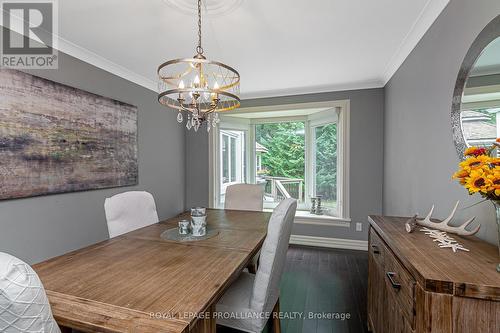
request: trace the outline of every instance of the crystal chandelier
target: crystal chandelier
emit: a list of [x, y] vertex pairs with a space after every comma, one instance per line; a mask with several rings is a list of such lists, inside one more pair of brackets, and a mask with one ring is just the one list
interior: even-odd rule
[[177, 120], [181, 124], [186, 117], [186, 127], [189, 131], [192, 127], [196, 132], [204, 122], [208, 131], [220, 121], [217, 113], [234, 109], [240, 106], [239, 90], [240, 76], [236, 70], [229, 66], [219, 62], [207, 60], [203, 53], [201, 42], [201, 0], [198, 0], [198, 44], [196, 48], [196, 55], [192, 58], [186, 58], [167, 61], [158, 67], [159, 87], [158, 101], [162, 104], [178, 111]]

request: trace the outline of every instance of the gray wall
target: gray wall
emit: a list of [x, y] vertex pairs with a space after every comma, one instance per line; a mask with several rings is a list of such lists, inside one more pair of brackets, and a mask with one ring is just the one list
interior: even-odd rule
[[183, 128], [176, 123], [175, 113], [160, 106], [157, 101], [155, 93], [69, 56], [59, 53], [59, 70], [37, 70], [30, 73], [52, 80], [138, 106], [138, 120], [139, 186], [125, 187], [94, 191], [79, 192], [5, 201], [0, 201], [0, 250], [12, 254], [32, 263], [70, 251], [108, 238], [108, 234], [103, 206], [104, 199], [116, 193], [129, 190], [146, 190], [151, 192], [155, 197], [160, 218], [170, 217], [182, 211], [184, 206], [184, 158], [185, 144]]
[[186, 145], [186, 158], [185, 163], [186, 167], [185, 180], [186, 190], [185, 205], [185, 209], [197, 206], [209, 207], [209, 171], [208, 167], [209, 153], [209, 137], [204, 126], [197, 132], [193, 132], [195, 130], [185, 131]]
[[[350, 122], [350, 186], [351, 228], [298, 224], [294, 225], [293, 234], [323, 237], [354, 239], [367, 239], [367, 214], [381, 214], [382, 210], [383, 160], [383, 125], [384, 93], [383, 89], [360, 90], [303, 95], [247, 100], [242, 102], [243, 107], [276, 105], [350, 99], [350, 109], [351, 113]], [[188, 204], [208, 204], [208, 141], [206, 133], [188, 134], [186, 148], [187, 152], [186, 169], [186, 176], [188, 180], [186, 184], [186, 200]], [[363, 222], [363, 232], [355, 232], [355, 222]], [[199, 160], [194, 157], [203, 156]]]
[[[456, 200], [461, 200], [464, 206], [480, 201], [480, 197], [467, 195], [466, 191], [451, 178], [452, 173], [457, 169], [458, 158], [453, 144], [450, 117], [453, 90], [459, 69], [470, 46], [481, 30], [496, 16], [500, 13], [500, 0], [452, 0], [385, 88], [385, 113], [384, 164], [384, 213], [394, 215], [410, 215], [417, 212], [425, 214], [432, 204], [436, 204], [436, 217], [444, 217], [451, 209]], [[460, 212], [459, 219], [475, 215], [482, 226], [479, 236], [491, 242], [496, 242], [496, 231], [493, 206], [489, 203], [484, 203]]]

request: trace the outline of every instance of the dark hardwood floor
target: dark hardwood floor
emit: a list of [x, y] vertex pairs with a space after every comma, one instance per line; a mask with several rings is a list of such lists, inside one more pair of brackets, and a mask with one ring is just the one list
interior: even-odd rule
[[[282, 313], [292, 316], [299, 313], [301, 317], [282, 319], [281, 326], [283, 333], [322, 333], [326, 332], [343, 333], [361, 333], [367, 331], [366, 326], [367, 315], [366, 310], [367, 280], [367, 252], [363, 251], [340, 250], [293, 246], [288, 250], [286, 267], [282, 280], [281, 288], [280, 305]], [[223, 327], [218, 327], [217, 333], [237, 332]], [[337, 319], [326, 319], [332, 316]], [[323, 315], [325, 319], [317, 318]], [[343, 314], [344, 320], [340, 319]]]

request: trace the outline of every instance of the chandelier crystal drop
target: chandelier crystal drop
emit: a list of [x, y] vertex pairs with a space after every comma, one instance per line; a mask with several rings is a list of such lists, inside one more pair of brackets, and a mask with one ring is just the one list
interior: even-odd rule
[[198, 43], [195, 56], [191, 58], [176, 59], [165, 62], [158, 67], [159, 89], [158, 101], [164, 105], [178, 111], [177, 120], [181, 124], [186, 118], [186, 127], [189, 131], [192, 127], [196, 132], [206, 122], [207, 132], [220, 121], [217, 113], [232, 110], [240, 106], [239, 90], [240, 80], [240, 75], [235, 69], [222, 63], [206, 59], [201, 43], [201, 30], [202, 26], [201, 15], [201, 0], [198, 0]]

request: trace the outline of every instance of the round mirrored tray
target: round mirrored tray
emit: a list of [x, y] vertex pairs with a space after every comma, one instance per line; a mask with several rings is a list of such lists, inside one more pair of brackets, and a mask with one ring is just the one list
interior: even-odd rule
[[187, 241], [196, 241], [205, 240], [213, 237], [219, 234], [219, 231], [217, 230], [207, 228], [207, 233], [203, 236], [193, 236], [192, 234], [184, 235], [179, 234], [178, 229], [179, 228], [174, 228], [166, 230], [162, 233], [160, 237], [165, 240], [170, 240], [182, 242]]

